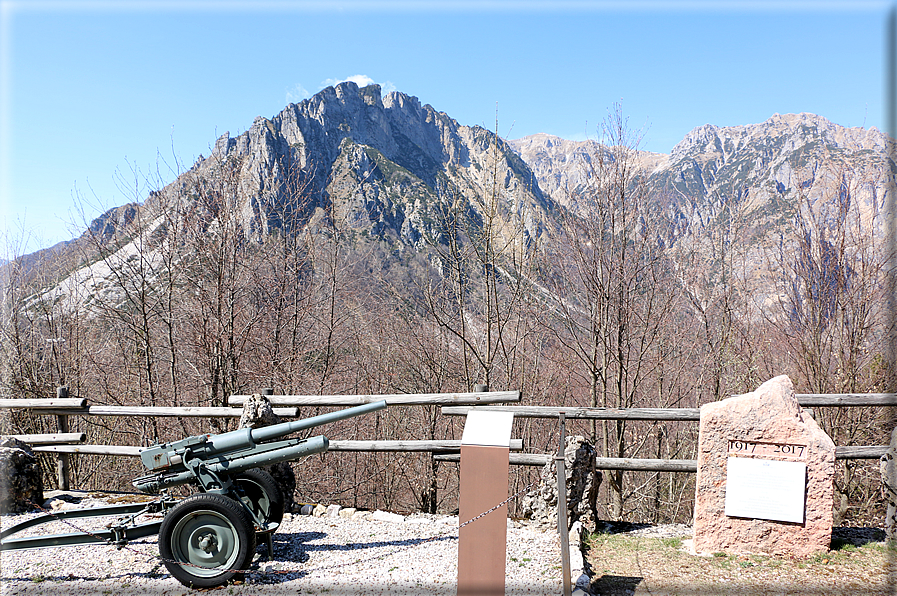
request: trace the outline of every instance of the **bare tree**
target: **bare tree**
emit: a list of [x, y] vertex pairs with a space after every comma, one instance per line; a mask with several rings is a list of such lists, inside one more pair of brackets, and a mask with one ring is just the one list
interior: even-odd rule
[[455, 338], [459, 345], [464, 383], [468, 389], [479, 383], [488, 387], [513, 385], [519, 373], [525, 339], [532, 329], [531, 320], [526, 317], [524, 307], [530, 296], [532, 270], [532, 248], [527, 246], [520, 222], [506, 212], [505, 179], [503, 152], [508, 150], [496, 134], [492, 135], [490, 164], [483, 196], [471, 200], [447, 181], [439, 188], [443, 209], [439, 222], [440, 242], [433, 245], [443, 266], [443, 278], [431, 281], [422, 291], [426, 311], [435, 323]]
[[[777, 245], [769, 260], [771, 270], [776, 271], [777, 309], [769, 316], [787, 348], [786, 356], [795, 369], [799, 387], [810, 393], [850, 393], [877, 390], [887, 356], [889, 332], [888, 328], [887, 263], [892, 249], [881, 232], [885, 212], [881, 203], [884, 172], [873, 168], [862, 170], [832, 158], [825, 162], [813, 164], [801, 173], [800, 182], [794, 190], [796, 202], [788, 227], [780, 233]], [[874, 411], [865, 409], [824, 408], [817, 413], [817, 419], [838, 445], [875, 444], [887, 440]], [[868, 483], [859, 479], [858, 464], [847, 462], [836, 479], [836, 491], [841, 497], [840, 514], [846, 513], [848, 500], [875, 500], [874, 495], [857, 496], [859, 492], [868, 493]]]
[[[558, 340], [581, 367], [587, 382], [590, 406], [625, 408], [655, 402], [652, 387], [665, 356], [657, 350], [663, 322], [671, 313], [676, 295], [667, 255], [669, 227], [649, 192], [637, 166], [638, 136], [629, 130], [621, 106], [616, 105], [600, 128], [603, 144], [585, 165], [585, 187], [578, 190], [582, 216], [567, 216], [564, 223], [567, 239], [546, 270], [545, 283], [554, 299], [554, 327]], [[636, 452], [646, 444], [646, 435], [628, 434], [626, 421], [602, 423], [603, 454], [610, 457], [622, 457]], [[625, 495], [622, 470], [606, 474], [611, 490], [611, 513], [617, 520], [623, 516]], [[592, 432], [594, 442], [599, 435], [596, 424]]]
[[720, 206], [717, 211], [709, 215], [707, 223], [699, 228], [690, 230], [683, 236], [676, 239], [673, 260], [678, 284], [700, 328], [700, 360], [693, 372], [697, 377], [693, 384], [702, 396], [699, 401], [716, 401], [737, 393], [749, 391], [761, 382], [756, 366], [751, 360], [750, 343], [758, 339], [750, 336], [747, 277], [749, 240], [744, 205], [747, 189], [743, 189], [739, 194], [725, 199], [718, 197], [713, 203]]

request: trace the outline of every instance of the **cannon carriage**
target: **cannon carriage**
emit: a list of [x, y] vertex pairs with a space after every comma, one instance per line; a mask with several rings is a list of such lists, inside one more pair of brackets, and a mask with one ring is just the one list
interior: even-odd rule
[[[45, 513], [0, 531], [0, 550], [12, 550], [101, 543], [123, 546], [131, 541], [157, 534], [161, 561], [172, 575], [186, 586], [200, 588], [221, 586], [241, 575], [250, 567], [258, 539], [267, 541], [269, 557], [272, 553], [271, 536], [282, 522], [284, 497], [274, 479], [260, 467], [293, 460], [329, 450], [329, 441], [324, 435], [305, 438], [284, 438], [291, 434], [340, 420], [373, 412], [387, 407], [384, 400], [304, 419], [255, 429], [246, 428], [216, 435], [199, 435], [150, 447], [141, 451], [141, 460], [149, 473], [132, 480], [138, 490], [161, 496], [152, 502]], [[20, 531], [53, 521], [106, 516], [120, 518], [101, 531], [14, 538]], [[185, 484], [195, 485], [200, 492], [180, 500], [168, 496], [167, 489]], [[163, 514], [162, 520], [136, 524], [137, 518], [147, 514]]]

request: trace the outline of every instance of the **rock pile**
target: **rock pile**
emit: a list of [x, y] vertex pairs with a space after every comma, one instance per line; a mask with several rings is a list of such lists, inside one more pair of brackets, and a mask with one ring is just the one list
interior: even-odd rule
[[[253, 394], [244, 404], [239, 424], [239, 428], [260, 428], [282, 422], [279, 416], [275, 414], [269, 400], [261, 394]], [[294, 495], [296, 484], [295, 474], [289, 462], [283, 462], [263, 467], [274, 479], [281, 490], [284, 500], [284, 512], [292, 512], [296, 506]]]
[[35, 454], [25, 443], [11, 437], [1, 437], [0, 442], [0, 511], [7, 513], [16, 513], [28, 511], [33, 508], [32, 503], [43, 503], [43, 482], [39, 463]]
[[[583, 556], [585, 535], [596, 530], [597, 518], [597, 497], [602, 475], [596, 468], [596, 450], [583, 436], [566, 436], [564, 455], [568, 519], [567, 523], [571, 569], [576, 586], [575, 594], [583, 594], [587, 592], [592, 572]], [[552, 460], [542, 468], [538, 486], [526, 494], [521, 501], [522, 516], [529, 518], [537, 526], [549, 531], [557, 531], [557, 515], [558, 497], [556, 464]]]
[[[566, 440], [564, 453], [565, 463], [568, 521], [567, 530], [571, 529], [578, 520], [588, 531], [594, 531], [597, 518], [597, 497], [602, 477], [601, 473], [596, 469], [596, 452], [593, 446], [581, 436], [568, 436]], [[522, 499], [521, 505], [523, 515], [538, 524], [553, 528], [557, 528], [557, 507], [558, 501], [556, 468], [553, 460], [543, 467], [537, 488], [528, 492]]]

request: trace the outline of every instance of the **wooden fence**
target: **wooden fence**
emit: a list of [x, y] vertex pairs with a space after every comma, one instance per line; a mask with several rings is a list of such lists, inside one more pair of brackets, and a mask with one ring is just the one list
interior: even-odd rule
[[[73, 454], [138, 457], [143, 447], [114, 445], [81, 445], [86, 438], [85, 433], [68, 433], [68, 416], [186, 417], [207, 418], [239, 418], [243, 411], [242, 406], [250, 395], [232, 395], [227, 402], [233, 407], [157, 407], [89, 405], [87, 398], [70, 398], [66, 387], [60, 387], [56, 399], [0, 399], [0, 408], [27, 410], [36, 414], [57, 416], [60, 433], [40, 435], [11, 435], [31, 445], [35, 452], [57, 453], [57, 484], [64, 490], [70, 489], [69, 456]], [[475, 406], [488, 404], [520, 402], [520, 391], [420, 394], [371, 395], [332, 395], [310, 396], [272, 395], [270, 390], [261, 390], [272, 404], [274, 413], [287, 418], [299, 416], [299, 407], [355, 406], [383, 400], [390, 406], [436, 405]], [[370, 452], [424, 452], [436, 454], [460, 451], [461, 442], [448, 440], [334, 440], [329, 442], [329, 451]], [[523, 451], [523, 442], [515, 438], [510, 445], [512, 451]]]
[[[426, 405], [441, 406], [442, 416], [464, 416], [473, 406], [479, 409], [509, 411], [522, 418], [558, 418], [563, 413], [566, 419], [599, 420], [624, 420], [697, 422], [700, 418], [699, 408], [629, 408], [625, 409], [566, 407], [495, 405], [519, 402], [521, 398], [519, 391], [458, 393], [375, 395], [336, 395], [320, 396], [272, 395], [266, 390], [266, 395], [279, 416], [296, 418], [300, 407], [317, 406], [353, 406], [383, 400], [392, 406]], [[60, 463], [57, 469], [59, 485], [68, 489], [68, 454], [83, 454], [137, 457], [141, 446], [79, 445], [84, 439], [83, 433], [68, 433], [67, 416], [134, 416], [239, 417], [248, 395], [234, 395], [227, 400], [231, 407], [172, 407], [168, 408], [92, 405], [84, 398], [68, 398], [65, 389], [61, 387], [56, 399], [0, 399], [0, 408], [28, 409], [36, 414], [58, 415], [60, 433], [53, 435], [19, 435], [23, 441], [32, 444], [35, 451], [58, 453]], [[438, 461], [459, 461], [460, 441], [429, 441], [409, 440], [387, 441], [335, 441], [330, 442], [330, 451], [377, 452], [430, 452]], [[897, 394], [893, 393], [863, 394], [800, 394], [796, 396], [801, 406], [807, 408], [832, 407], [874, 407], [897, 406]], [[597, 458], [597, 469], [660, 472], [697, 472], [696, 459]], [[836, 459], [878, 459], [884, 455], [889, 445], [873, 446], [836, 446]], [[510, 460], [511, 465], [543, 466], [552, 461], [554, 454], [522, 453], [522, 440], [512, 440]]]
[[[562, 412], [566, 419], [601, 420], [624, 420], [696, 422], [700, 420], [700, 408], [627, 408], [623, 409], [545, 406], [479, 406], [477, 409], [511, 411], [516, 417], [529, 418], [558, 418]], [[897, 393], [867, 393], [863, 394], [795, 394], [799, 404], [805, 408], [834, 407], [874, 407], [897, 406]], [[597, 468], [603, 470], [618, 470], [660, 472], [697, 472], [697, 460], [686, 459], [597, 458]], [[867, 459], [880, 459], [890, 447], [888, 445], [876, 446], [836, 446], [836, 459], [848, 460]], [[553, 454], [528, 454], [516, 453], [510, 455], [510, 463], [514, 465], [544, 466], [552, 460]], [[446, 416], [466, 415], [470, 406], [442, 406], [441, 413]], [[435, 456], [439, 461], [458, 461], [460, 457], [454, 453]]]

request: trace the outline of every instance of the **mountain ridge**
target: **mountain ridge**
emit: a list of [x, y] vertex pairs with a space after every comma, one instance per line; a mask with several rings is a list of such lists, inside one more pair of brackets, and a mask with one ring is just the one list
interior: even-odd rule
[[[216, 140], [209, 158], [200, 156], [189, 170], [142, 202], [115, 207], [92, 221], [82, 236], [26, 257], [20, 262], [38, 265], [50, 261], [40, 256], [59, 255], [84, 246], [86, 237], [139, 236], [138, 227], [157, 222], [166, 205], [187, 202], [210, 189], [204, 187], [228, 168], [232, 181], [215, 192], [229, 194], [228, 203], [246, 237], [258, 238], [283, 225], [281, 207], [302, 193], [302, 225], [338, 224], [388, 245], [396, 253], [428, 251], [446, 241], [442, 227], [450, 213], [462, 213], [468, 221], [481, 223], [491, 216], [505, 242], [521, 240], [531, 247], [560, 235], [558, 216], [564, 210], [583, 216], [579, 196], [589, 188], [589, 163], [607, 149], [594, 141], [570, 141], [542, 132], [508, 142], [480, 126], [465, 126], [417, 98], [394, 90], [384, 97], [378, 84], [362, 88], [346, 81], [286, 107], [271, 118], [258, 116], [247, 130], [233, 137], [227, 131]], [[668, 154], [637, 151], [634, 162], [674, 224], [672, 237], [700, 233], [728, 206], [738, 203], [756, 228], [778, 221], [811, 173], [825, 160], [840, 160], [864, 175], [878, 171], [879, 179], [866, 194], [856, 197], [875, 234], [883, 233], [894, 169], [889, 157], [895, 142], [876, 129], [845, 128], [814, 114], [775, 114], [762, 123], [723, 127], [707, 124], [693, 128]], [[70, 256], [51, 277], [59, 280], [73, 264]], [[79, 276], [100, 284], [95, 274]]]
[[[884, 198], [893, 179], [893, 163], [890, 157], [895, 147], [894, 141], [877, 129], [845, 128], [815, 114], [776, 114], [760, 123], [723, 127], [711, 124], [694, 127], [668, 154], [638, 151], [636, 161], [649, 180], [653, 192], [670, 196], [677, 216], [694, 219], [695, 210], [710, 209], [721, 201], [746, 201], [752, 211], [762, 210], [776, 197], [789, 195], [808, 180], [814, 170], [826, 163], [840, 167], [854, 167], [861, 176], [871, 177], [878, 171], [871, 203], [867, 207], [867, 218], [883, 220], [877, 213], [886, 205]], [[576, 196], [583, 191], [589, 155], [593, 155], [602, 147], [595, 141], [570, 141], [541, 133], [510, 141], [511, 145], [534, 170], [545, 192], [558, 202], [576, 211]], [[883, 228], [880, 224], [875, 231], [882, 234]]]
[[[360, 88], [350, 81], [325, 89], [311, 98], [288, 106], [273, 118], [257, 117], [250, 129], [233, 139], [227, 132], [216, 141], [212, 159], [233, 155], [249, 156], [251, 165], [240, 176], [251, 181], [254, 192], [262, 192], [265, 185], [285, 184], [290, 166], [305, 173], [314, 205], [326, 208], [332, 201], [332, 186], [339, 183], [334, 176], [334, 166], [357, 147], [369, 147], [422, 183], [430, 199], [438, 199], [440, 184], [485, 193], [486, 182], [476, 171], [486, 169], [492, 143], [496, 146], [494, 159], [502, 161], [502, 167], [511, 173], [510, 186], [505, 185], [522, 217], [529, 210], [543, 211], [552, 209], [537, 187], [526, 188], [525, 178], [530, 175], [502, 140], [479, 126], [465, 126], [414, 97], [395, 91], [382, 98], [379, 84]], [[382, 177], [378, 180], [359, 180], [355, 195], [369, 189], [374, 198], [366, 197], [370, 213], [393, 211], [392, 197]], [[378, 166], [356, 154], [356, 165], [365, 164], [375, 170]], [[525, 233], [536, 237], [542, 231], [529, 227]], [[415, 229], [413, 235], [427, 235], [425, 230]]]

